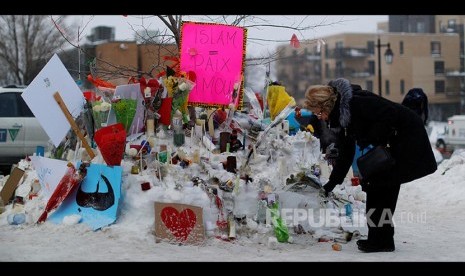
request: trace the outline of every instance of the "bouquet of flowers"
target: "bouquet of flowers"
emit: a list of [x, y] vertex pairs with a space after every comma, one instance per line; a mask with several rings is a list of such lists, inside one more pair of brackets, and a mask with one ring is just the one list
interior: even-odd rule
[[92, 112], [95, 124], [95, 130], [98, 130], [103, 127], [106, 127], [109, 115], [111, 108], [111, 104], [105, 101], [99, 100], [101, 101], [96, 101], [92, 102]]
[[[148, 123], [147, 119], [152, 119], [154, 120], [159, 119], [160, 115], [157, 113], [161, 106], [162, 99], [161, 98], [164, 89], [162, 85], [155, 79], [148, 79], [148, 80], [142, 77], [138, 80], [132, 77], [128, 83], [140, 83], [140, 91], [143, 99], [142, 103], [144, 108], [144, 124], [147, 125]], [[147, 131], [148, 126], [145, 130]], [[154, 123], [154, 121], [151, 122]]]
[[195, 87], [195, 83], [187, 78], [182, 76], [180, 77], [170, 76], [164, 80], [165, 85], [168, 91], [168, 97], [172, 97], [171, 119], [177, 110], [180, 110], [182, 114], [183, 122], [186, 123], [189, 121], [187, 104], [188, 104], [188, 98], [189, 92]]
[[137, 100], [136, 99], [126, 98], [122, 98], [118, 96], [116, 96], [112, 101], [111, 105], [115, 113], [117, 123], [122, 123], [127, 134], [128, 133], [132, 124], [134, 117], [136, 113], [137, 104]]
[[83, 94], [86, 100], [84, 106], [83, 112], [82, 115], [83, 120], [81, 122], [84, 126], [87, 134], [91, 140], [92, 142], [94, 138], [95, 128], [95, 121], [93, 117], [92, 106], [93, 102], [101, 98], [94, 93], [96, 92], [90, 91], [84, 91]]

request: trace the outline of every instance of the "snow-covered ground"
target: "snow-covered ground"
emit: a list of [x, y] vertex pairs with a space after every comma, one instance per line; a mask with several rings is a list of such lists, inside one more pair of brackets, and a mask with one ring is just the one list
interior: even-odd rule
[[[400, 262], [417, 261], [465, 261], [465, 240], [464, 236], [465, 218], [465, 153], [459, 151], [449, 159], [442, 161], [435, 173], [402, 186], [394, 219], [396, 224], [396, 232], [395, 237], [396, 251], [387, 253], [363, 253], [357, 249], [354, 238], [347, 243], [341, 243], [342, 251], [336, 251], [332, 249], [333, 242], [320, 242], [310, 234], [296, 235], [290, 226], [289, 231], [293, 239], [292, 243], [278, 243], [276, 247], [269, 246], [268, 239], [273, 231], [269, 231], [263, 226], [255, 226], [254, 231], [248, 233], [238, 231], [237, 240], [225, 241], [208, 234], [203, 245], [181, 245], [164, 242], [157, 243], [153, 234], [153, 200], [180, 202], [203, 206], [206, 221], [216, 216], [208, 211], [208, 198], [201, 195], [200, 189], [187, 185], [180, 191], [156, 185], [148, 191], [144, 192], [136, 185], [130, 185], [138, 176], [128, 175], [124, 182], [122, 189], [125, 196], [120, 215], [115, 223], [96, 231], [91, 230], [86, 224], [55, 224], [48, 221], [42, 224], [26, 223], [19, 225], [9, 225], [6, 218], [9, 210], [0, 216], [0, 261], [87, 261], [91, 262], [108, 261], [140, 261], [144, 262], [163, 261], [171, 262], [178, 261], [222, 262], [235, 261], [253, 262], [296, 261], [316, 262], [321, 261], [367, 262], [392, 261]], [[255, 197], [258, 190], [253, 190], [259, 180], [254, 180], [248, 193], [242, 185], [237, 201], [245, 203], [244, 212], [250, 199]], [[278, 166], [271, 166], [265, 162], [255, 171], [255, 177], [259, 178], [272, 175]], [[284, 205], [292, 206], [286, 199], [300, 206], [305, 199], [302, 194], [296, 193], [294, 199], [283, 192], [280, 197]], [[30, 201], [25, 208], [33, 216], [36, 206]], [[199, 168], [195, 165], [186, 169], [193, 175]], [[176, 182], [175, 176], [167, 176], [165, 182]], [[356, 199], [354, 206], [361, 203]], [[306, 200], [313, 200], [311, 194]], [[218, 178], [226, 177], [228, 172]], [[195, 199], [187, 200], [192, 195]]]

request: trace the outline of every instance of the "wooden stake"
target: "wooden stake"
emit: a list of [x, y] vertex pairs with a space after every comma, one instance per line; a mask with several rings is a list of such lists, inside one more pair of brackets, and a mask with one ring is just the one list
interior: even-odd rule
[[212, 109], [208, 109], [207, 114], [208, 118], [209, 118], [208, 122], [205, 123], [208, 123], [209, 129], [209, 134], [212, 140], [214, 139], [214, 126], [212, 113], [215, 111]]
[[87, 142], [87, 141], [81, 132], [79, 128], [74, 120], [62, 98], [59, 93], [60, 92], [55, 92], [53, 96], [56, 101], [70, 124], [72, 129], [82, 142], [82, 144], [86, 150], [91, 159], [92, 160], [95, 156], [95, 155], [92, 149]]

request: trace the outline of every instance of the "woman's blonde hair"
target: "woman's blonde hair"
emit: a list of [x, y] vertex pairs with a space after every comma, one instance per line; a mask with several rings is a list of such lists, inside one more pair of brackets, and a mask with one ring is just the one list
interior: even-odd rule
[[332, 87], [327, 85], [313, 85], [308, 88], [305, 94], [305, 106], [307, 109], [314, 110], [319, 107], [322, 111], [328, 114], [331, 112], [334, 107], [335, 103], [337, 99], [337, 95], [334, 91]]

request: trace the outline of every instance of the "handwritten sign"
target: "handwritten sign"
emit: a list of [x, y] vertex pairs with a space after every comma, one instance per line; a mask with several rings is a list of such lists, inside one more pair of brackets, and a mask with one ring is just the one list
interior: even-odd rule
[[187, 72], [192, 70], [196, 75], [196, 85], [190, 93], [188, 101], [190, 105], [212, 106], [226, 106], [233, 102], [238, 108], [242, 108], [243, 90], [242, 78], [244, 68], [246, 40], [246, 28], [227, 25], [209, 23], [189, 22], [183, 22], [181, 33], [181, 71]]
[[61, 110], [59, 106], [53, 97], [55, 91], [60, 93], [66, 106], [74, 118], [78, 117], [82, 111], [85, 100], [83, 94], [59, 58], [57, 54], [54, 55], [25, 90], [22, 94], [24, 100], [35, 116], [55, 146], [58, 147], [60, 143], [70, 129], [70, 124]]
[[38, 156], [31, 156], [30, 158], [36, 171], [39, 182], [41, 186], [41, 190], [40, 192], [45, 200], [48, 200], [58, 185], [58, 184], [65, 174], [67, 170], [67, 166], [68, 162], [66, 161]]

